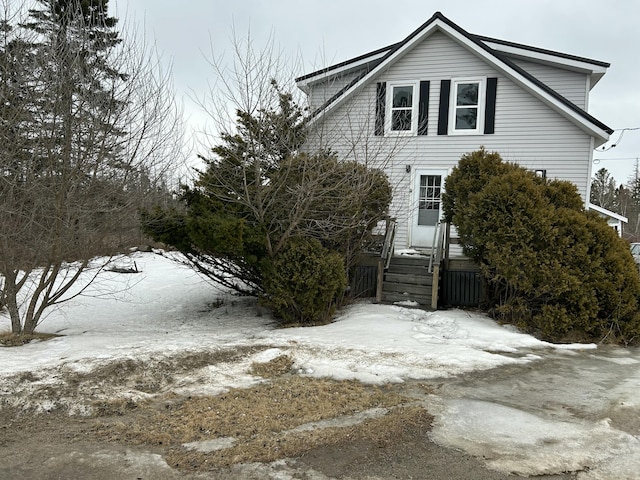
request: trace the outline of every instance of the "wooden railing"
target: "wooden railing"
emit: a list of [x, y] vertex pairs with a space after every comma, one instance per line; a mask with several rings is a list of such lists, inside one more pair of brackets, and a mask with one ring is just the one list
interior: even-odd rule
[[378, 276], [377, 281], [376, 298], [377, 302], [382, 302], [383, 288], [384, 272], [389, 266], [389, 264], [393, 255], [396, 230], [396, 218], [386, 217], [384, 240], [380, 256], [378, 260], [377, 273]]
[[384, 262], [384, 268], [387, 269], [392, 256], [393, 256], [394, 246], [395, 242], [396, 226], [397, 223], [395, 218], [388, 217], [386, 220], [385, 231], [385, 236], [382, 250], [381, 254], [381, 258]]
[[431, 252], [429, 262], [429, 273], [433, 274], [432, 293], [431, 297], [432, 299], [432, 309], [436, 310], [438, 305], [439, 282], [440, 276], [440, 269], [443, 257], [447, 255], [448, 249], [448, 240], [449, 225], [444, 222], [438, 222], [435, 229], [433, 239]]

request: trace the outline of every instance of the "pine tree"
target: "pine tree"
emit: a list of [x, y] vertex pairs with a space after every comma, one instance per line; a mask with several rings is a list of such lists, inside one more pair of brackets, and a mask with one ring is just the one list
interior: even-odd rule
[[[0, 136], [0, 276], [4, 278], [0, 300], [8, 308], [14, 333], [33, 333], [46, 309], [69, 298], [71, 288], [94, 256], [114, 253], [124, 228], [131, 228], [137, 215], [137, 203], [160, 151], [160, 145], [172, 136], [162, 129], [165, 115], [170, 117], [172, 112], [162, 109], [162, 102], [167, 101], [165, 80], [150, 70], [138, 51], [123, 47], [114, 18], [107, 15], [108, 0], [33, 0], [33, 7], [25, 11], [18, 9], [13, 17], [6, 15], [2, 24], [0, 51], [0, 93], [3, 97]], [[25, 303], [21, 305], [19, 291], [33, 283]], [[147, 151], [155, 152], [148, 156], [141, 154]], [[70, 262], [78, 262], [71, 269]]]
[[[28, 32], [33, 32], [34, 41], [31, 45], [34, 57], [40, 61], [43, 74], [38, 80], [42, 86], [35, 108], [42, 118], [47, 118], [49, 123], [47, 130], [52, 140], [56, 139], [55, 144], [49, 146], [48, 153], [56, 152], [56, 162], [72, 165], [81, 161], [84, 167], [93, 162], [95, 171], [97, 163], [104, 163], [98, 156], [110, 155], [117, 156], [118, 138], [121, 134], [113, 120], [118, 118], [124, 105], [114, 94], [119, 83], [128, 77], [109, 64], [108, 57], [121, 41], [115, 28], [117, 20], [107, 14], [108, 0], [38, 0], [38, 8], [30, 9], [28, 20], [21, 26]], [[102, 143], [105, 148], [95, 149], [97, 143]], [[50, 168], [56, 167], [49, 163]]]
[[195, 269], [218, 283], [243, 294], [264, 295], [264, 272], [269, 263], [297, 237], [313, 238], [320, 241], [324, 247], [341, 254], [347, 271], [370, 237], [372, 228], [386, 215], [391, 198], [391, 188], [385, 174], [353, 161], [341, 161], [326, 152], [306, 153], [299, 151], [306, 134], [303, 112], [290, 95], [272, 85], [275, 106], [252, 112], [238, 111], [235, 131], [222, 133], [220, 144], [212, 148], [212, 156], [204, 159], [207, 168], [201, 171], [194, 187], [183, 189], [184, 211], [158, 209], [145, 215], [145, 230], [157, 240], [174, 246], [184, 254]]
[[640, 240], [640, 169], [637, 161], [633, 173], [628, 179], [626, 188], [620, 189], [619, 196], [621, 200], [624, 204], [625, 208], [621, 213], [627, 217], [629, 221], [624, 230], [624, 237], [633, 242]]
[[616, 182], [606, 168], [601, 168], [596, 173], [592, 181], [591, 187], [590, 202], [610, 211], [617, 212], [619, 208]]

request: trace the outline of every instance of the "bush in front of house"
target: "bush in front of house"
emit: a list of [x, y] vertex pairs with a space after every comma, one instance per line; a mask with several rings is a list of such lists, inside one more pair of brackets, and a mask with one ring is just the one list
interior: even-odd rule
[[519, 166], [496, 161], [497, 154], [480, 150], [465, 156], [447, 180], [445, 215], [456, 224], [466, 252], [479, 263], [487, 284], [487, 306], [498, 319], [516, 324], [524, 330], [551, 341], [609, 341], [623, 343], [637, 342], [640, 337], [640, 315], [638, 311], [640, 295], [640, 280], [627, 245], [607, 223], [596, 214], [584, 210], [582, 200], [573, 184], [562, 181], [548, 181]]
[[284, 325], [315, 325], [329, 322], [345, 291], [347, 280], [343, 258], [340, 254], [327, 249], [316, 239], [301, 237], [291, 239], [287, 247], [277, 254], [265, 269], [264, 283], [265, 291], [262, 301]]
[[[295, 103], [294, 94], [283, 91], [274, 81], [260, 103], [269, 107], [236, 111], [236, 122], [220, 134], [220, 140], [203, 159], [204, 164], [193, 185], [180, 187], [177, 204], [168, 209], [163, 205], [142, 212], [143, 228], [153, 239], [174, 247], [183, 254], [179, 259], [217, 284], [240, 295], [256, 296], [277, 309], [274, 313], [286, 322], [316, 323], [329, 320], [325, 314], [335, 307], [335, 294], [326, 294], [323, 289], [331, 290], [337, 266], [333, 253], [340, 256], [343, 269], [352, 274], [357, 259], [377, 240], [371, 231], [387, 216], [393, 189], [384, 171], [372, 167], [373, 157], [366, 156], [360, 160], [339, 158], [320, 145], [305, 144], [307, 137], [306, 109]], [[292, 240], [299, 237], [318, 239], [333, 254], [317, 259], [307, 251], [308, 270], [282, 273], [299, 266], [286, 260], [302, 247], [298, 244], [286, 252]], [[298, 291], [290, 278], [297, 278], [309, 291]], [[289, 314], [284, 311], [289, 304], [293, 310]], [[312, 304], [316, 297], [320, 305]]]

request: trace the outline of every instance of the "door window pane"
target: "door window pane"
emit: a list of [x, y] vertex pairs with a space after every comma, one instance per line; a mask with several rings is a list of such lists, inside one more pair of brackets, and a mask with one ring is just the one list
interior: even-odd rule
[[437, 224], [440, 216], [440, 208], [442, 188], [442, 177], [439, 175], [420, 175], [420, 188], [418, 206], [418, 225], [423, 225], [432, 226]]

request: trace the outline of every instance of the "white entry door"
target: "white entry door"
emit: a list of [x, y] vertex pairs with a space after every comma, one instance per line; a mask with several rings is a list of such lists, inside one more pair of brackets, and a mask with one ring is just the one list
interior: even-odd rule
[[447, 170], [417, 170], [414, 181], [413, 198], [412, 227], [411, 244], [415, 247], [431, 247], [434, 239], [436, 227], [442, 215], [441, 198], [444, 186], [444, 181], [447, 174]]

